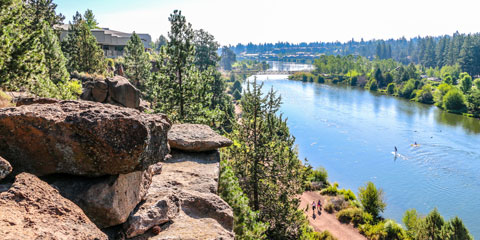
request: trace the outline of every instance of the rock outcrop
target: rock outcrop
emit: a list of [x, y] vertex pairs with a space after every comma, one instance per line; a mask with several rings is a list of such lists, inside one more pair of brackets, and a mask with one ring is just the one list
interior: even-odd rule
[[89, 81], [86, 81], [83, 83], [84, 87], [81, 99], [85, 100], [98, 102], [103, 103], [108, 103], [125, 107], [134, 108], [138, 109], [140, 105], [140, 99], [141, 93], [134, 85], [129, 82], [129, 80], [121, 76], [116, 76], [112, 78], [102, 79], [93, 79]]
[[44, 104], [57, 103], [61, 101], [56, 99], [50, 98], [31, 97], [23, 97], [17, 99], [16, 104], [17, 107], [24, 105], [39, 104]]
[[63, 101], [56, 103], [27, 105], [14, 108], [0, 109], [0, 155], [9, 160], [15, 172], [28, 172], [39, 176], [56, 173], [65, 173], [75, 175], [93, 176], [114, 175], [146, 170], [150, 165], [162, 160], [168, 152], [167, 139], [167, 132], [170, 128], [170, 124], [165, 115], [144, 114], [134, 109], [124, 108], [106, 104], [82, 101]]
[[152, 168], [145, 171], [139, 171], [126, 174], [93, 178], [70, 176], [55, 176], [49, 183], [60, 191], [61, 195], [71, 200], [78, 205], [93, 222], [100, 228], [104, 228], [113, 226], [124, 223], [139, 202], [143, 200], [152, 181]]
[[8, 161], [7, 161], [1, 157], [0, 158], [0, 180], [4, 179], [4, 178], [12, 172], [12, 167]]
[[133, 212], [124, 226], [127, 237], [134, 237], [143, 234], [153, 227], [163, 224], [167, 225], [154, 239], [233, 239], [233, 211], [217, 194], [219, 167], [219, 154], [217, 150], [213, 152], [199, 153], [171, 152], [173, 156], [162, 164], [162, 173], [155, 176], [146, 197], [146, 201], [141, 203]]
[[223, 137], [212, 130], [209, 126], [198, 124], [174, 124], [168, 134], [168, 141], [171, 148], [180, 150], [184, 151], [195, 152], [209, 151], [218, 149], [218, 148], [230, 146], [233, 142], [227, 138]]
[[16, 176], [16, 180], [8, 190], [0, 193], [0, 239], [83, 239], [87, 240], [98, 239], [98, 240], [107, 239], [107, 236], [96, 227], [85, 215], [80, 208], [70, 201], [64, 198], [53, 188], [33, 175], [27, 173], [23, 173]]

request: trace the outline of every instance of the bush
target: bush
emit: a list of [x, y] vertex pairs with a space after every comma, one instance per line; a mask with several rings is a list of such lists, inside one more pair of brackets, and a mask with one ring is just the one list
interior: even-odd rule
[[366, 186], [362, 187], [359, 188], [359, 198], [361, 203], [364, 210], [369, 213], [375, 218], [379, 218], [379, 214], [384, 211], [384, 210], [386, 206], [385, 202], [383, 200], [383, 196], [384, 194], [382, 189], [377, 189], [375, 185], [371, 182], [367, 182]]
[[384, 226], [384, 222], [380, 222], [375, 225], [365, 224], [359, 226], [359, 232], [366, 236], [368, 239], [377, 240], [386, 240], [387, 238], [388, 233], [385, 230]]
[[427, 84], [428, 85], [424, 85], [421, 90], [417, 91], [416, 94], [415, 100], [419, 102], [424, 103], [430, 104], [434, 103], [433, 99], [432, 88], [431, 90], [431, 85]]
[[318, 238], [316, 239], [321, 240], [337, 240], [337, 238], [336, 238], [327, 230], [324, 231], [320, 233], [316, 233], [318, 234]]
[[356, 76], [352, 77], [350, 79], [350, 85], [352, 86], [356, 86], [357, 85], [358, 77]]
[[378, 85], [376, 80], [375, 79], [371, 79], [366, 85], [365, 88], [372, 91], [376, 91], [378, 89]]
[[234, 93], [233, 91], [233, 98], [238, 101], [239, 100], [240, 100], [242, 96], [238, 89], [235, 89]]
[[452, 88], [452, 89], [448, 91], [446, 95], [443, 98], [443, 104], [444, 108], [450, 111], [457, 112], [465, 112], [466, 109], [465, 98], [463, 94], [455, 88]]
[[321, 190], [320, 194], [324, 195], [328, 195], [333, 196], [337, 195], [338, 191], [338, 184], [336, 181], [334, 184], [329, 186], [326, 188], [322, 190]]
[[335, 210], [336, 209], [334, 204], [330, 202], [328, 203], [324, 206], [325, 211], [329, 213], [333, 213]]
[[319, 83], [325, 83], [325, 79], [321, 76], [318, 76], [317, 81]]
[[348, 208], [340, 211], [335, 215], [340, 222], [349, 224], [350, 222], [354, 224], [354, 226], [358, 226], [359, 224], [363, 224], [372, 222], [373, 218], [370, 214], [363, 211], [362, 209], [358, 208]]
[[338, 190], [338, 193], [344, 196], [344, 199], [347, 201], [351, 201], [356, 200], [356, 196], [355, 195], [350, 189], [346, 190], [347, 189], [340, 189], [342, 190]]
[[389, 94], [391, 94], [391, 95], [395, 93], [395, 83], [389, 83], [387, 86], [386, 92]]
[[405, 98], [410, 99], [412, 98], [412, 94], [413, 92], [416, 88], [416, 84], [414, 79], [411, 79], [407, 81], [400, 90], [399, 93], [400, 96]]
[[321, 182], [326, 183], [328, 182], [328, 173], [325, 168], [321, 167], [318, 167], [318, 168], [312, 171], [312, 177], [311, 181], [317, 182]]

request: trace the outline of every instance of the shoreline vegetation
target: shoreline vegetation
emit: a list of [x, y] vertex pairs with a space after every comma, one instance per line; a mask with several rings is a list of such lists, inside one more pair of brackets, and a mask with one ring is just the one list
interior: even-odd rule
[[407, 65], [395, 61], [391, 59], [385, 60], [369, 60], [363, 57], [348, 55], [350, 56], [322, 56], [314, 61], [315, 70], [311, 72], [298, 72], [289, 76], [289, 80], [294, 80], [308, 82], [327, 83], [337, 85], [345, 85], [358, 87], [388, 95], [399, 97], [426, 104], [432, 104], [448, 112], [476, 118], [480, 118], [480, 78], [473, 79], [467, 72], [462, 72], [459, 65], [447, 66], [440, 68], [426, 68], [420, 65], [411, 64]]

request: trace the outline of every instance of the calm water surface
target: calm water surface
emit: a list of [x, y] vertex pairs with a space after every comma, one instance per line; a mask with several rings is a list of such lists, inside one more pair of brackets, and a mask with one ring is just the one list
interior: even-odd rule
[[[341, 188], [349, 188], [357, 192], [359, 187], [369, 180], [384, 189], [387, 205], [384, 216], [400, 222], [404, 211], [410, 208], [416, 208], [421, 214], [426, 214], [436, 206], [446, 219], [459, 215], [475, 237], [480, 239], [480, 120], [447, 113], [433, 106], [416, 103], [393, 97], [375, 94], [358, 88], [335, 86], [286, 80], [286, 76], [258, 76], [264, 84], [263, 92], [273, 87], [282, 97], [283, 103], [281, 110], [288, 119], [288, 123], [292, 133], [296, 138], [301, 159], [307, 158], [313, 167], [322, 166], [328, 170], [330, 181], [338, 181]], [[402, 157], [394, 158], [393, 151], [395, 145]], [[410, 145], [416, 141], [420, 146], [415, 148]]]

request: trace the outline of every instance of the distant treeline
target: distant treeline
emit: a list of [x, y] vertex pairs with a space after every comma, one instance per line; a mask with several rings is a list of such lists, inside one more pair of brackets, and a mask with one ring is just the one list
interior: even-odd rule
[[376, 58], [381, 59], [393, 59], [404, 64], [414, 63], [427, 67], [440, 68], [446, 65], [452, 65], [459, 64], [462, 70], [473, 76], [480, 74], [480, 33], [470, 34], [461, 34], [457, 32], [452, 35], [448, 35], [432, 37], [416, 37], [409, 40], [403, 37], [398, 39], [380, 40], [358, 41], [352, 40], [345, 43], [337, 42], [322, 42], [302, 43], [296, 44], [285, 42], [257, 44], [249, 43], [245, 45], [239, 44], [230, 47], [237, 55], [241, 53], [256, 54], [293, 55], [297, 54], [305, 56], [309, 54], [313, 55], [318, 54], [347, 56], [348, 55], [357, 55], [365, 57], [371, 60]]

